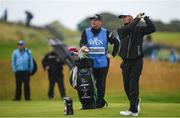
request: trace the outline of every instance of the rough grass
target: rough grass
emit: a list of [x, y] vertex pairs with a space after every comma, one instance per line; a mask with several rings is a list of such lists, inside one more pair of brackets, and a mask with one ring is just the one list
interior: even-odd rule
[[[140, 81], [140, 94], [142, 98], [143, 98], [145, 102], [171, 102], [180, 103], [180, 92], [179, 94], [180, 86], [180, 70], [177, 68], [180, 68], [180, 64], [171, 64], [167, 62], [152, 62], [148, 60], [145, 60], [144, 64], [144, 68]], [[122, 78], [121, 71], [119, 67], [121, 61], [117, 56], [117, 58], [111, 59], [111, 63], [107, 79], [106, 94], [106, 98], [108, 101], [115, 102], [121, 101], [125, 102], [127, 100], [124, 91], [122, 82]], [[0, 63], [1, 68], [0, 73], [1, 78], [0, 79], [0, 100], [10, 100], [13, 98], [15, 89], [15, 81], [13, 73], [11, 72], [10, 61], [11, 60], [5, 60]], [[32, 99], [35, 100], [47, 99], [48, 84], [47, 73], [45, 73], [41, 67], [40, 62], [38, 59], [39, 69], [36, 75], [31, 78], [31, 87]], [[69, 81], [69, 70], [66, 66], [64, 69], [65, 79], [65, 83], [67, 92], [67, 96], [68, 95], [74, 98], [73, 99], [77, 100], [77, 94], [75, 90], [70, 86]], [[55, 92], [55, 99], [59, 99], [59, 95], [58, 90], [56, 85]], [[113, 101], [110, 100], [113, 99]]]
[[[29, 102], [23, 101], [19, 102], [7, 101], [2, 101], [0, 104], [1, 104], [0, 109], [0, 117], [69, 117], [65, 115], [64, 114], [64, 105], [63, 101], [33, 101]], [[143, 103], [142, 101], [141, 106], [141, 112], [139, 116], [142, 117], [180, 117], [180, 104], [168, 103]], [[88, 110], [79, 110], [80, 106], [80, 103], [78, 102], [74, 102], [73, 105], [74, 111], [74, 115], [68, 116], [71, 117], [123, 117], [119, 115], [119, 111], [122, 110], [127, 110], [128, 106], [128, 104], [126, 103], [109, 103], [109, 106], [105, 108], [100, 109]]]

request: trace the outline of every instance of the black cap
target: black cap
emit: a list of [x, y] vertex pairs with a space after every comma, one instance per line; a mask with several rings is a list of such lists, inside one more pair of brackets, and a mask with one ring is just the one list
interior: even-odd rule
[[94, 19], [102, 21], [102, 16], [100, 14], [96, 14], [94, 15], [88, 19], [92, 19], [90, 20]]

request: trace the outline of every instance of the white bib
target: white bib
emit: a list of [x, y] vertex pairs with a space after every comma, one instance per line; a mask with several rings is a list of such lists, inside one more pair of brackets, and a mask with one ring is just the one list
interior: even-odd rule
[[89, 47], [89, 54], [105, 54], [105, 48], [103, 47]]

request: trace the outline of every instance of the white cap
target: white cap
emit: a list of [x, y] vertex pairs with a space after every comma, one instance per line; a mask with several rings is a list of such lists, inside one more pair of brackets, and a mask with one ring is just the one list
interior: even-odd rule
[[122, 18], [124, 16], [132, 16], [132, 14], [128, 12], [125, 12], [121, 13], [118, 17], [118, 18]]

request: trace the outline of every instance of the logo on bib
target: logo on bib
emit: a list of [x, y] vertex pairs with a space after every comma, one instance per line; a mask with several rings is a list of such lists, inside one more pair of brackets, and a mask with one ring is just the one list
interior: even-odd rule
[[96, 37], [93, 39], [89, 39], [88, 44], [91, 45], [102, 45], [104, 43]]

